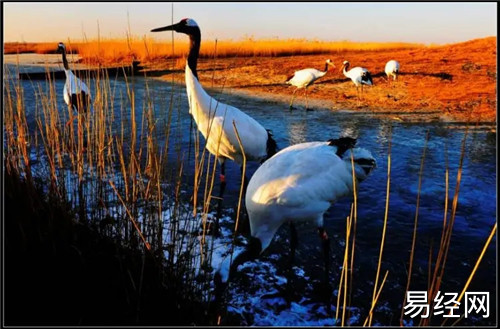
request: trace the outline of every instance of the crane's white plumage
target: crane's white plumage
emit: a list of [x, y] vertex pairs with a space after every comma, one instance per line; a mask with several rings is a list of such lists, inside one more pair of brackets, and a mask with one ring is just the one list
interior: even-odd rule
[[187, 34], [190, 38], [190, 48], [187, 60], [185, 72], [186, 89], [189, 103], [189, 110], [200, 131], [206, 139], [206, 146], [209, 152], [219, 156], [219, 161], [223, 164], [225, 159], [230, 159], [241, 165], [243, 161], [243, 155], [233, 127], [234, 121], [239, 134], [247, 160], [252, 161], [261, 161], [275, 153], [276, 145], [269, 132], [255, 120], [235, 107], [219, 102], [205, 92], [198, 79], [197, 70], [197, 63], [201, 41], [201, 33], [198, 25], [193, 19], [185, 18], [176, 24], [154, 29], [151, 32], [172, 31]]
[[58, 51], [62, 53], [62, 56], [66, 78], [66, 80], [63, 89], [63, 97], [66, 104], [76, 110], [85, 112], [89, 103], [91, 97], [89, 89], [86, 84], [77, 77], [74, 74], [69, 68], [68, 63], [66, 57], [66, 46], [62, 43], [58, 43]]
[[[354, 161], [355, 178], [357, 182], [364, 181], [376, 165], [376, 161], [368, 150], [361, 148], [354, 148], [355, 140], [351, 138], [346, 137], [326, 142], [312, 142], [297, 144], [283, 149], [259, 167], [252, 177], [249, 183], [245, 200], [250, 223], [251, 236], [249, 243], [244, 250], [238, 253], [231, 265], [231, 260], [227, 258], [221, 264], [216, 276], [216, 282], [221, 283], [227, 281], [231, 273], [241, 264], [256, 257], [269, 246], [276, 232], [285, 222], [312, 221], [318, 227], [325, 254], [325, 271], [328, 272], [329, 239], [324, 228], [323, 218], [324, 214], [339, 198], [353, 193], [353, 179], [352, 175], [351, 150]], [[292, 255], [295, 248], [292, 243]], [[292, 237], [291, 242], [297, 239]]]
[[[187, 34], [190, 39], [190, 47], [187, 59], [185, 74], [186, 88], [189, 105], [189, 110], [199, 130], [205, 138], [207, 151], [218, 157], [221, 167], [219, 201], [214, 232], [218, 232], [218, 217], [220, 219], [222, 199], [226, 184], [225, 179], [225, 160], [230, 159], [242, 166], [244, 155], [248, 161], [262, 161], [272, 156], [276, 151], [277, 146], [270, 132], [263, 127], [255, 120], [235, 107], [219, 102], [205, 92], [198, 79], [197, 64], [201, 42], [201, 32], [198, 25], [193, 19], [186, 18], [175, 24], [150, 30], [153, 32], [170, 31]], [[236, 127], [242, 145], [241, 149], [234, 127]], [[245, 188], [248, 181], [243, 175], [243, 183]]]
[[391, 76], [393, 77], [393, 80], [396, 80], [398, 74], [400, 69], [400, 65], [398, 61], [394, 60], [391, 60], [387, 62], [385, 66], [385, 72], [388, 78]]
[[[246, 205], [249, 216], [252, 236], [260, 239], [263, 250], [269, 245], [278, 228], [286, 221], [314, 220], [318, 227], [323, 227], [323, 215], [336, 200], [353, 192], [352, 170], [350, 152], [346, 152], [343, 158], [339, 157], [335, 152], [337, 148], [326, 142], [310, 142], [294, 145], [282, 150], [258, 168], [249, 183], [246, 198]], [[366, 164], [355, 164], [356, 180], [362, 181], [366, 178], [375, 164], [374, 159], [370, 152], [362, 148], [353, 148], [355, 160], [365, 159]]]
[[[65, 103], [69, 106], [73, 105], [72, 104], [72, 95], [76, 95], [84, 93], [90, 97], [90, 92], [86, 84], [73, 74], [72, 70], [65, 70], [66, 77], [66, 81], [64, 85], [63, 91]], [[74, 104], [75, 108], [78, 104]]]
[[297, 87], [293, 94], [291, 103], [290, 104], [290, 108], [292, 108], [293, 98], [297, 90], [302, 88], [306, 88], [306, 101], [307, 99], [307, 87], [314, 83], [318, 79], [324, 76], [328, 71], [328, 66], [336, 67], [329, 58], [326, 62], [324, 71], [322, 71], [312, 68], [303, 69], [296, 72], [286, 80], [286, 83]]
[[351, 64], [347, 61], [343, 61], [343, 73], [346, 77], [350, 78], [356, 87], [358, 99], [358, 105], [360, 98], [359, 91], [359, 87], [361, 87], [361, 94], [363, 91], [364, 85], [373, 85], [373, 82], [371, 74], [366, 68], [360, 67], [355, 67], [349, 70], [348, 69]]
[[349, 70], [348, 69], [350, 64], [348, 61], [344, 61], [343, 64], [343, 73], [346, 77], [350, 78], [357, 88], [358, 87], [364, 85], [372, 85], [373, 81], [370, 73], [366, 68], [360, 67], [355, 67]]
[[[298, 88], [304, 88], [312, 84], [313, 82], [327, 74], [327, 66], [324, 71], [322, 71], [312, 68], [303, 69], [295, 72], [293, 76], [286, 81], [286, 83], [294, 86]], [[330, 65], [334, 65], [329, 59], [325, 62]]]
[[215, 99], [207, 94], [191, 71], [190, 66], [186, 64], [185, 73], [186, 88], [190, 106], [189, 110], [198, 126], [199, 130], [205, 138], [208, 151], [213, 154], [218, 154], [223, 157], [234, 161], [242, 166], [243, 160], [242, 151], [239, 145], [233, 126], [234, 120], [239, 135], [248, 161], [260, 161], [266, 158], [267, 154], [266, 148], [268, 136], [267, 130], [254, 119], [238, 109], [232, 106], [219, 102]]

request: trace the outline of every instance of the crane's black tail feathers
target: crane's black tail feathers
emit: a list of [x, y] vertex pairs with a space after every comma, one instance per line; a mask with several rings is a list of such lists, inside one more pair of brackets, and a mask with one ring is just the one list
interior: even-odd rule
[[293, 79], [295, 75], [295, 74], [288, 76], [286, 80], [285, 79], [285, 83], [289, 83], [291, 79]]
[[370, 82], [369, 83], [373, 84], [373, 80], [370, 72], [366, 71], [365, 71], [362, 76], [361, 78], [362, 82], [366, 83]]
[[267, 141], [266, 146], [267, 157], [266, 158], [263, 162], [268, 159], [272, 157], [273, 155], [277, 153], [278, 149], [277, 144], [273, 137], [272, 132], [271, 130], [267, 130], [268, 137]]
[[336, 155], [340, 157], [342, 157], [345, 152], [349, 149], [354, 148], [357, 140], [353, 138], [349, 137], [342, 137], [338, 139], [332, 139], [328, 140], [328, 145], [337, 147]]
[[88, 95], [83, 91], [82, 91], [78, 94], [71, 94], [71, 104], [74, 109], [81, 113], [85, 113], [88, 111], [90, 100], [90, 96]]

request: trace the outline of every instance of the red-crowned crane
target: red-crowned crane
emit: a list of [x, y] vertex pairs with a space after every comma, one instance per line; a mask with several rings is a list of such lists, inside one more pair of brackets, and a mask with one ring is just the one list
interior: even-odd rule
[[231, 265], [229, 257], [223, 261], [220, 268], [216, 274], [216, 283], [224, 283], [239, 265], [260, 255], [270, 244], [279, 227], [286, 222], [290, 222], [291, 232], [291, 255], [293, 259], [297, 242], [297, 235], [294, 223], [309, 220], [317, 227], [319, 236], [322, 242], [326, 277], [328, 277], [329, 259], [329, 238], [324, 227], [324, 214], [339, 198], [353, 193], [353, 185], [351, 151], [353, 158], [356, 184], [366, 179], [376, 166], [376, 161], [370, 152], [363, 148], [355, 147], [356, 140], [348, 136], [323, 142], [312, 142], [297, 144], [283, 149], [259, 167], [252, 177], [249, 183], [246, 196], [246, 206], [249, 217], [251, 232], [250, 240], [245, 249], [235, 257]]
[[[185, 69], [185, 78], [186, 88], [189, 105], [189, 111], [206, 141], [206, 147], [209, 152], [216, 156], [221, 166], [220, 184], [220, 198], [222, 198], [226, 184], [225, 177], [225, 163], [227, 159], [235, 161], [241, 167], [243, 163], [243, 153], [241, 149], [233, 127], [234, 122], [240, 138], [247, 161], [264, 161], [276, 153], [277, 146], [270, 131], [266, 129], [254, 119], [237, 108], [220, 102], [207, 94], [198, 80], [197, 65], [201, 41], [201, 32], [197, 23], [193, 19], [185, 18], [175, 24], [150, 30], [152, 32], [173, 31], [189, 35], [190, 41], [190, 46]], [[246, 177], [242, 177], [246, 189], [248, 181]], [[217, 220], [220, 214], [220, 201]]]
[[356, 87], [358, 99], [359, 104], [359, 88], [361, 85], [361, 93], [363, 93], [363, 89], [364, 85], [373, 85], [373, 82], [371, 74], [366, 68], [360, 67], [355, 67], [349, 70], [348, 71], [350, 64], [347, 60], [343, 62], [342, 69], [343, 73], [346, 77], [350, 78]]
[[398, 61], [394, 60], [391, 60], [387, 62], [385, 66], [385, 72], [389, 81], [390, 76], [392, 76], [394, 81], [395, 80], [396, 80], [400, 69], [400, 65]]
[[330, 59], [327, 59], [325, 65], [324, 71], [322, 71], [312, 68], [303, 69], [295, 72], [295, 73], [287, 78], [286, 83], [292, 85], [296, 87], [295, 91], [293, 92], [292, 99], [290, 103], [290, 110], [294, 109], [292, 105], [294, 100], [295, 94], [297, 90], [303, 88], [305, 89], [306, 105], [306, 110], [308, 110], [307, 87], [314, 83], [318, 79], [324, 76], [328, 71], [328, 67], [331, 66], [336, 67]]
[[67, 106], [75, 110], [79, 113], [86, 113], [90, 105], [91, 100], [91, 96], [88, 88], [86, 84], [73, 74], [69, 67], [66, 55], [66, 47], [61, 41], [58, 45], [57, 51], [62, 54], [62, 59], [64, 67], [66, 77], [66, 81], [64, 85], [63, 92], [64, 100]]

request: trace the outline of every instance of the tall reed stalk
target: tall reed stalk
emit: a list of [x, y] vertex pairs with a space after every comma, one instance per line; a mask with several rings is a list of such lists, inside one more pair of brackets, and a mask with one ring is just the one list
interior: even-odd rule
[[405, 293], [405, 298], [402, 307], [400, 321], [401, 327], [403, 324], [404, 308], [406, 304], [406, 295], [409, 290], [411, 281], [413, 264], [417, 234], [418, 223], [418, 219], [420, 200], [420, 195], [422, 182], [424, 163], [428, 140], [429, 138], [429, 131], [427, 131], [420, 165], [417, 193], [416, 208], [414, 220], [414, 224], [412, 241], [412, 245], [410, 253], [409, 265], [408, 272], [406, 288]]
[[[387, 160], [387, 173], [386, 194], [385, 211], [384, 216], [384, 220], [382, 234], [380, 245], [379, 257], [378, 262], [377, 268], [372, 299], [372, 303], [370, 313], [368, 319], [368, 326], [372, 325], [373, 314], [373, 310], [375, 306], [376, 301], [378, 298], [377, 290], [378, 292], [378, 283], [382, 261], [386, 234], [388, 215], [389, 207], [390, 185], [391, 163], [391, 155], [392, 133], [392, 125], [389, 131], [389, 140]], [[386, 277], [388, 273], [387, 270]]]

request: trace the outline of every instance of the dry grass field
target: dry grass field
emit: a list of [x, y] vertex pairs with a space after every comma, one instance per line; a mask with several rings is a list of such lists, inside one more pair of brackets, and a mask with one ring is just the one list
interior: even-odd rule
[[[354, 50], [349, 49], [333, 51], [324, 54], [271, 57], [222, 58], [215, 60], [201, 60], [199, 64], [199, 74], [202, 85], [228, 88], [260, 96], [283, 100], [288, 103], [295, 88], [283, 82], [296, 70], [310, 67], [323, 70], [325, 60], [329, 58], [335, 63], [336, 67], [308, 88], [309, 103], [334, 109], [350, 109], [386, 113], [395, 120], [412, 121], [425, 121], [434, 120], [470, 122], [496, 122], [496, 69], [496, 38], [493, 37], [437, 47], [419, 47], [404, 49]], [[374, 86], [366, 89], [359, 106], [354, 84], [339, 71], [344, 60], [349, 60], [352, 66], [361, 66], [366, 68], [373, 74]], [[401, 74], [397, 81], [388, 81], [384, 72], [385, 63], [391, 59], [397, 59], [401, 65]], [[297, 91], [296, 106], [305, 105], [304, 91]], [[175, 79], [183, 81], [183, 72], [179, 72]], [[173, 65], [165, 62], [167, 68]], [[163, 77], [170, 79], [169, 75]]]
[[[286, 78], [298, 70], [310, 67], [323, 70], [325, 59], [329, 58], [338, 66], [308, 89], [310, 104], [335, 109], [350, 109], [385, 113], [397, 120], [409, 121], [430, 120], [488, 122], [496, 122], [496, 36], [454, 44], [426, 46], [420, 44], [402, 43], [358, 43], [346, 41], [331, 42], [304, 40], [254, 40], [250, 38], [241, 41], [225, 40], [221, 41], [207, 40], [202, 42], [199, 65], [201, 83], [207, 86], [222, 87], [245, 93], [282, 100], [288, 102], [295, 87], [284, 84]], [[174, 48], [170, 42], [162, 42], [149, 38], [130, 38], [126, 39], [113, 39], [68, 43], [69, 51], [79, 53], [84, 63], [107, 65], [128, 64], [133, 60], [138, 60], [148, 67], [149, 72], [154, 71], [170, 81], [172, 71], [177, 81], [183, 82], [183, 68], [188, 48], [188, 41], [175, 41]], [[362, 101], [358, 102], [354, 85], [339, 70], [344, 60], [349, 60], [352, 66], [362, 66], [370, 71], [374, 79], [374, 86], [366, 89]], [[46, 43], [30, 44], [6, 43], [4, 53], [28, 52], [55, 53], [56, 43]], [[391, 59], [397, 59], [401, 65], [401, 75], [397, 81], [388, 81], [383, 71], [386, 62]], [[306, 104], [303, 91], [298, 91], [296, 101], [297, 106]]]

